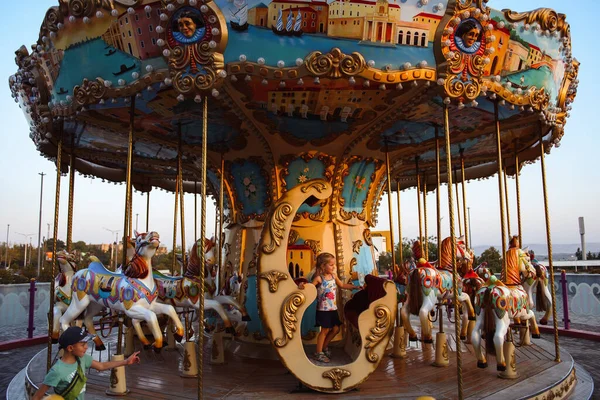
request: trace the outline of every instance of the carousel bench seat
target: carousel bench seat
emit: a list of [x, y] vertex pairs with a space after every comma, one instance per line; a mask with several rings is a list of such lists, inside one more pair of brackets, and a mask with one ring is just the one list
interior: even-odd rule
[[344, 308], [344, 313], [346, 320], [352, 324], [356, 328], [358, 328], [358, 319], [361, 313], [369, 308], [370, 304], [384, 297], [386, 293], [384, 285], [387, 280], [371, 275], [365, 275], [365, 288], [356, 293], [346, 304]]

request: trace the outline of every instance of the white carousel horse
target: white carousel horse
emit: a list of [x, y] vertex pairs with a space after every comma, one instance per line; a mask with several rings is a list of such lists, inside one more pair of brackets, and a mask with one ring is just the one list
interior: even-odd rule
[[[535, 276], [527, 278], [523, 283], [523, 287], [529, 294], [536, 293], [536, 298], [535, 307], [536, 311], [540, 312], [544, 311], [545, 313], [539, 322], [542, 325], [547, 325], [552, 308], [552, 300], [550, 291], [548, 287], [549, 283], [549, 277], [547, 268], [535, 259], [535, 255], [533, 251], [529, 251], [530, 260], [536, 272]], [[534, 306], [532, 298], [530, 296], [530, 307]]]
[[52, 339], [53, 343], [57, 343], [59, 338], [60, 330], [59, 320], [67, 309], [71, 301], [72, 287], [71, 289], [72, 278], [77, 269], [75, 262], [75, 254], [67, 252], [66, 250], [62, 250], [56, 253], [56, 258], [58, 262], [60, 270], [59, 274], [55, 277], [55, 301], [53, 311], [53, 322]]
[[511, 247], [506, 254], [506, 266], [507, 276], [503, 277], [504, 283], [499, 280], [493, 275], [488, 273], [489, 278], [482, 288], [478, 290], [475, 297], [476, 323], [471, 338], [478, 360], [477, 366], [481, 368], [487, 368], [487, 361], [481, 345], [481, 331], [485, 331], [486, 337], [493, 337], [497, 363], [497, 371], [506, 371], [506, 362], [503, 351], [504, 341], [510, 325], [510, 320], [514, 319], [516, 324], [522, 321], [531, 321], [532, 338], [539, 338], [540, 336], [534, 313], [531, 309], [529, 300], [531, 293], [527, 293], [521, 285], [520, 275], [524, 275], [525, 279], [535, 275], [535, 269], [530, 263], [528, 255], [511, 242]]
[[[429, 319], [429, 315], [438, 302], [452, 300], [453, 296], [452, 263], [452, 242], [450, 236], [442, 241], [441, 258], [435, 267], [421, 258], [416, 268], [410, 272], [406, 300], [401, 310], [402, 323], [409, 334], [409, 340], [417, 341], [417, 336], [410, 323], [410, 314], [418, 315], [421, 323], [422, 341], [426, 343], [433, 343], [431, 326]], [[466, 293], [462, 292], [462, 281], [459, 281], [459, 301], [467, 311], [462, 313], [462, 321], [460, 337], [462, 340], [466, 339], [468, 324], [468, 319], [474, 319], [475, 315], [470, 298]], [[472, 252], [468, 251], [463, 241], [458, 239], [456, 248], [456, 264], [462, 264], [463, 262], [472, 263]], [[416, 257], [420, 255], [420, 251], [413, 247]], [[419, 242], [415, 242], [416, 246], [420, 246]]]
[[80, 270], [74, 276], [72, 285], [73, 295], [69, 307], [59, 320], [63, 330], [67, 329], [70, 323], [85, 310], [87, 315], [84, 321], [89, 332], [95, 335], [94, 341], [97, 349], [102, 349], [104, 345], [95, 331], [92, 319], [102, 308], [107, 307], [116, 312], [122, 312], [130, 318], [140, 340], [145, 347], [149, 347], [150, 343], [144, 334], [141, 325], [141, 320], [146, 321], [154, 338], [153, 345], [156, 351], [163, 347], [163, 336], [157, 320], [157, 314], [167, 314], [174, 322], [177, 329], [175, 336], [177, 340], [182, 340], [184, 328], [173, 307], [157, 302], [157, 287], [151, 273], [152, 269], [151, 260], [159, 245], [159, 234], [154, 232], [140, 234], [136, 233], [136, 242], [135, 253], [123, 273], [114, 273], [106, 269], [101, 263], [92, 262], [87, 269]]
[[[158, 287], [159, 301], [177, 307], [190, 307], [198, 310], [200, 306], [200, 282], [198, 278], [201, 270], [201, 265], [199, 252], [198, 240], [192, 248], [184, 276], [178, 277], [167, 276], [157, 271], [152, 271]], [[215, 242], [207, 238], [202, 248], [205, 252], [204, 285], [205, 292], [204, 301], [204, 308], [215, 310], [224, 322], [226, 332], [236, 334], [227, 312], [223, 306], [228, 305], [232, 306], [240, 311], [243, 321], [249, 321], [250, 319], [244, 306], [238, 303], [233, 297], [221, 295], [215, 296], [216, 291], [215, 278], [217, 272], [215, 262]]]

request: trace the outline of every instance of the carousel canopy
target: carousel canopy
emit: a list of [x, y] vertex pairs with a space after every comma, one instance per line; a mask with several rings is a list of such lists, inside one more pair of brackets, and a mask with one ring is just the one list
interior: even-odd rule
[[[15, 51], [18, 70], [9, 82], [15, 100], [20, 103], [31, 125], [31, 138], [45, 157], [54, 158], [60, 137], [68, 157], [62, 157], [66, 166], [72, 156], [79, 172], [114, 181], [125, 181], [129, 130], [134, 127], [133, 185], [144, 192], [154, 186], [174, 190], [177, 170], [178, 145], [180, 136], [185, 191], [194, 191], [194, 181], [199, 181], [203, 125], [203, 102], [207, 102], [208, 187], [214, 191], [218, 186], [218, 169], [224, 156], [227, 176], [257, 168], [255, 183], [275, 187], [277, 179], [269, 176], [276, 166], [289, 166], [293, 154], [321, 160], [320, 169], [331, 170], [354, 157], [374, 162], [363, 167], [378, 165], [389, 151], [392, 179], [404, 189], [415, 184], [417, 171], [434, 182], [438, 145], [444, 161], [444, 109], [448, 109], [453, 164], [459, 166], [463, 157], [467, 180], [497, 173], [496, 120], [500, 122], [502, 151], [509, 173], [515, 172], [515, 154], [521, 163], [537, 159], [541, 137], [548, 149], [560, 142], [570, 105], [576, 94], [578, 62], [572, 57], [569, 26], [564, 15], [546, 8], [524, 13], [492, 9], [482, 0], [445, 1], [410, 0], [399, 2], [360, 0], [272, 0], [202, 1], [194, 0], [63, 0], [46, 12], [37, 44]], [[240, 182], [241, 191], [252, 189]]]

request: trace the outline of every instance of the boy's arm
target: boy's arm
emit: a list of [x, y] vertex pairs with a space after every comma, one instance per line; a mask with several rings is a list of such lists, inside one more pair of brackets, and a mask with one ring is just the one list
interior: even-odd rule
[[45, 394], [50, 388], [50, 386], [43, 384], [41, 384], [39, 388], [36, 392], [32, 398], [32, 400], [38, 400], [42, 399]]
[[125, 366], [140, 362], [138, 355], [139, 351], [133, 354], [128, 358], [126, 360], [118, 361], [99, 362], [95, 360], [92, 360], [91, 367], [99, 371], [102, 371], [111, 369], [116, 368], [121, 366]]
[[350, 283], [346, 284], [345, 284], [338, 278], [336, 274], [333, 274], [334, 277], [337, 285], [338, 286], [343, 289], [347, 289], [352, 290], [357, 289], [361, 289], [361, 287], [360, 286], [356, 286]]

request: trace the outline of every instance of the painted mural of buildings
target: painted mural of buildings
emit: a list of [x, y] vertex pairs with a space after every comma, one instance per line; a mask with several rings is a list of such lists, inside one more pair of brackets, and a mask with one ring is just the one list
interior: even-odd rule
[[413, 22], [424, 24], [428, 24], [429, 36], [429, 41], [434, 41], [436, 31], [439, 24], [442, 18], [441, 16], [435, 14], [425, 13], [423, 12], [418, 14], [413, 17]]
[[268, 8], [265, 4], [261, 2], [248, 10], [248, 24], [263, 27], [267, 27], [268, 17]]
[[[112, 23], [108, 30], [102, 37], [105, 42], [110, 45], [133, 56], [142, 60], [150, 58], [161, 56], [161, 49], [157, 44], [155, 29], [160, 23], [160, 1], [154, 0], [147, 1], [142, 2], [135, 10], [134, 14], [125, 13]], [[151, 12], [145, 12], [144, 7], [151, 4], [152, 8]]]
[[509, 41], [506, 55], [504, 65], [504, 70], [511, 71], [516, 71], [521, 70], [525, 68], [529, 65], [528, 62], [529, 48], [520, 42], [511, 39]]
[[43, 53], [42, 58], [43, 61], [40, 63], [46, 83], [51, 91], [54, 87], [54, 83], [58, 77], [60, 69], [60, 64], [64, 56], [64, 51], [62, 50], [51, 49], [51, 50]]
[[532, 44], [529, 44], [529, 53], [527, 59], [527, 65], [530, 66], [533, 64], [538, 64], [541, 60], [542, 62], [543, 54], [540, 48]]
[[491, 62], [485, 66], [484, 74], [489, 75], [498, 75], [506, 70], [506, 59], [508, 54], [510, 38], [510, 31], [505, 27], [500, 28], [497, 21], [491, 19], [491, 23], [493, 27], [492, 34], [495, 38], [493, 45], [495, 50], [493, 54], [490, 55]]
[[288, 245], [287, 248], [288, 271], [293, 278], [296, 279], [307, 276], [314, 266], [316, 261], [314, 254], [308, 245], [302, 244], [304, 245]]
[[268, 5], [267, 22], [267, 27], [270, 28], [277, 23], [277, 17], [280, 9], [287, 16], [286, 10], [290, 9], [309, 8], [313, 9], [316, 13], [315, 19], [311, 20], [307, 26], [312, 28], [312, 22], [314, 22], [315, 32], [321, 33], [325, 33], [327, 29], [328, 17], [328, 9], [329, 7], [326, 1], [314, 0], [308, 2], [304, 1], [286, 0], [274, 0]]

